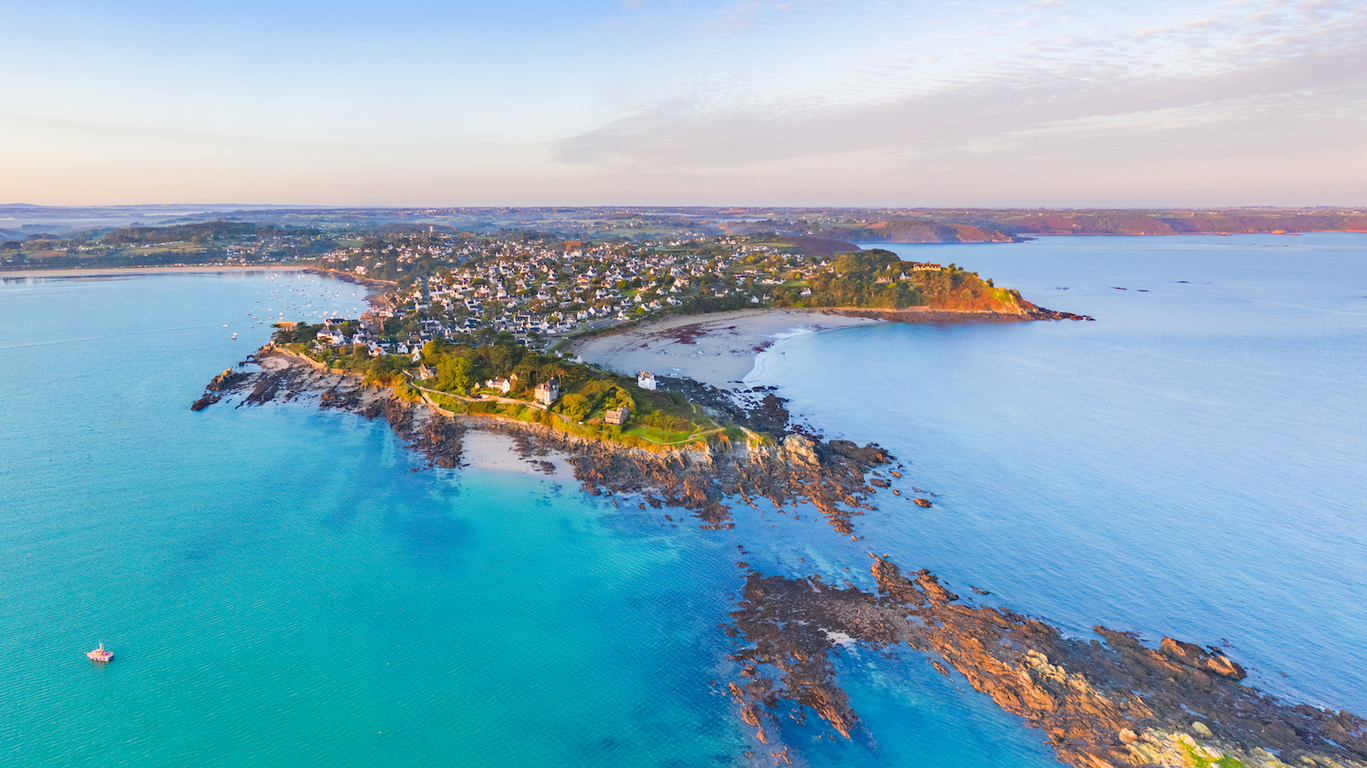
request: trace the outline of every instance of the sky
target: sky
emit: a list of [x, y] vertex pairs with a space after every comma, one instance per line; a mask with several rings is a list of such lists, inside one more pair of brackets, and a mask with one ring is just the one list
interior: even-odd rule
[[1367, 205], [1367, 0], [1187, 0], [1039, 0], [1027, 3], [905, 2], [898, 0], [674, 0], [301, 2], [253, 0], [214, 4], [159, 1], [6, 0], [0, 67], [0, 203], [75, 205], [182, 203], [390, 206], [541, 205], [712, 205], [1173, 207], [1259, 205]]

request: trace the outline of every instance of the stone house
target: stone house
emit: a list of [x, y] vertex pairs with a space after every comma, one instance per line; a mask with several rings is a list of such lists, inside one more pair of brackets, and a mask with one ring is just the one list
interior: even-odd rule
[[534, 391], [534, 395], [536, 402], [548, 407], [558, 398], [560, 391], [559, 383], [557, 379], [551, 379], [547, 381], [537, 384]]

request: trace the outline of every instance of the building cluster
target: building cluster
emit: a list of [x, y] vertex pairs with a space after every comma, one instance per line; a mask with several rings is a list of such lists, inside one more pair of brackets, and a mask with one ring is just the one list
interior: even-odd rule
[[[700, 300], [728, 299], [733, 306], [763, 306], [769, 301], [772, 288], [801, 278], [803, 271], [818, 268], [802, 256], [785, 253], [777, 246], [736, 237], [595, 243], [541, 239], [521, 240], [432, 234], [330, 251], [321, 258], [322, 266], [348, 271], [361, 277], [393, 279], [401, 285], [384, 296], [383, 307], [372, 312], [364, 344], [374, 342], [391, 354], [405, 354], [398, 343], [411, 348], [438, 337], [454, 340], [483, 328], [509, 332], [528, 346], [548, 345], [559, 335], [602, 327], [671, 311], [685, 311]], [[381, 333], [383, 328], [402, 328], [400, 333]]]

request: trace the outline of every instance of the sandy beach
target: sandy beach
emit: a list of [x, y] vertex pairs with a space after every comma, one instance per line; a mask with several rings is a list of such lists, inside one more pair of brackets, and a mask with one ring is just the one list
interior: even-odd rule
[[[466, 431], [462, 439], [461, 452], [462, 464], [467, 467], [530, 474], [546, 480], [577, 485], [572, 466], [568, 463], [566, 454], [550, 450], [547, 455], [528, 459], [519, 456], [513, 438], [505, 435], [471, 429]], [[545, 471], [547, 462], [554, 469], [549, 473]]]
[[782, 338], [804, 330], [815, 331], [881, 322], [875, 318], [852, 317], [815, 310], [780, 309], [776, 310], [744, 310], [712, 314], [675, 317], [644, 325], [622, 333], [575, 343], [573, 350], [579, 359], [629, 376], [641, 370], [672, 377], [686, 377], [718, 387], [733, 387], [750, 373], [759, 354]]
[[304, 266], [262, 265], [252, 266], [183, 266], [71, 269], [0, 271], [0, 279], [33, 278], [61, 278], [127, 276], [140, 276], [162, 274], [170, 274], [283, 271], [294, 272], [302, 271], [309, 268]]

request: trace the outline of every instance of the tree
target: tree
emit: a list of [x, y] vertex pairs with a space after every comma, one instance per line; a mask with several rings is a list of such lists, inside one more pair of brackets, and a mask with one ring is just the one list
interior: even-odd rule
[[473, 366], [467, 358], [450, 355], [441, 359], [438, 365], [437, 376], [437, 388], [445, 391], [464, 393], [473, 383]]
[[581, 421], [588, 416], [592, 409], [592, 403], [583, 395], [571, 393], [563, 396], [557, 406], [559, 411], [575, 421]]

